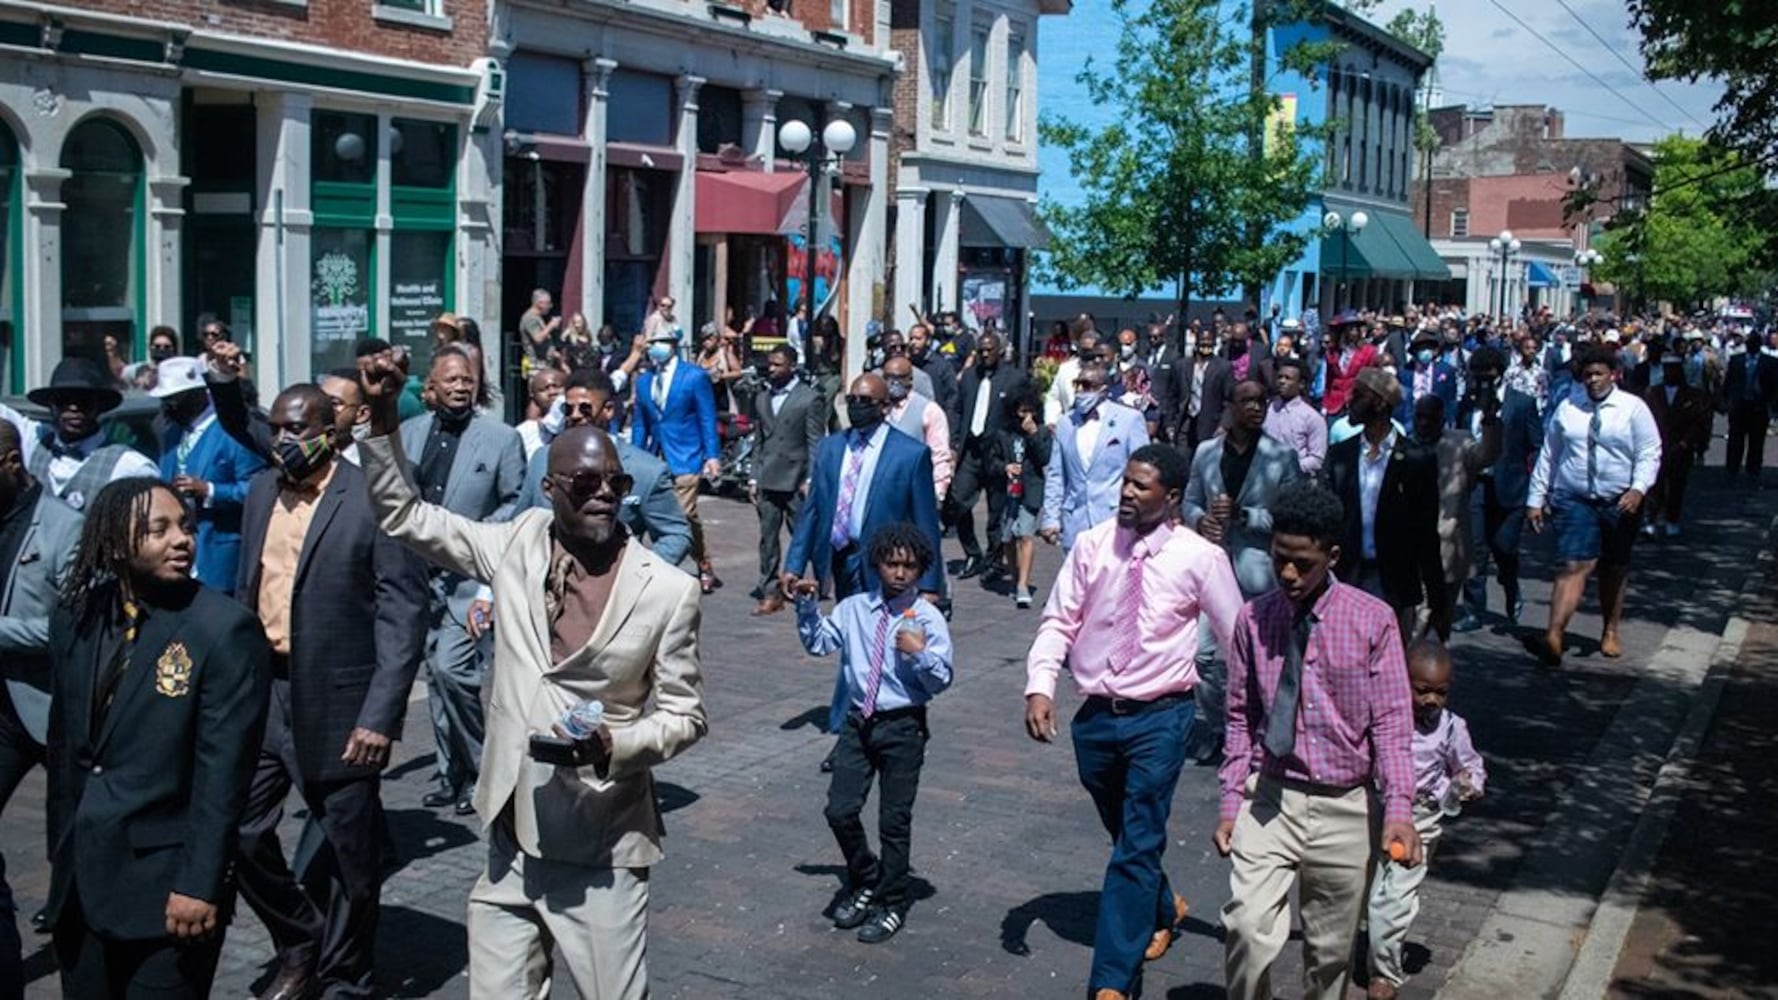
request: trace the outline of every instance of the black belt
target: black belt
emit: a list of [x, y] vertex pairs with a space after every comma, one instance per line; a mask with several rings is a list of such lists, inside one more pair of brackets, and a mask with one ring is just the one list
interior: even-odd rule
[[891, 709], [879, 709], [867, 718], [858, 708], [849, 708], [848, 717], [856, 720], [863, 726], [892, 721], [903, 718], [917, 718], [923, 722], [927, 714], [926, 705], [912, 705]]
[[1194, 700], [1195, 696], [1193, 690], [1166, 694], [1150, 700], [1142, 700], [1115, 696], [1089, 695], [1086, 699], [1087, 705], [1120, 716], [1136, 716], [1165, 708], [1177, 703]]
[[288, 680], [290, 676], [290, 660], [288, 654], [281, 654], [274, 651], [269, 654], [269, 663], [274, 679]]

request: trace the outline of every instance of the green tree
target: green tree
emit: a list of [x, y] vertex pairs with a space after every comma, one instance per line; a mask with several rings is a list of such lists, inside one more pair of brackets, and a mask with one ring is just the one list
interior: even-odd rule
[[1715, 108], [1717, 120], [1711, 134], [1723, 145], [1738, 149], [1761, 164], [1778, 158], [1778, 5], [1766, 0], [1721, 0], [1712, 3], [1693, 0], [1628, 0], [1631, 23], [1642, 35], [1641, 49], [1650, 79], [1718, 80], [1725, 90]]
[[[1270, 90], [1263, 52], [1266, 29], [1316, 16], [1322, 5], [1314, 0], [1259, 0], [1259, 9], [1225, 7], [1216, 0], [1111, 0], [1122, 25], [1114, 62], [1104, 69], [1089, 60], [1077, 77], [1096, 108], [1111, 109], [1110, 124], [1096, 128], [1047, 113], [1039, 126], [1043, 140], [1067, 154], [1071, 172], [1085, 191], [1083, 204], [1068, 207], [1046, 198], [1039, 208], [1056, 237], [1041, 264], [1045, 276], [1064, 289], [1093, 284], [1130, 298], [1173, 285], [1182, 318], [1197, 291], [1213, 295], [1261, 285], [1301, 254], [1311, 234], [1286, 228], [1309, 206], [1322, 169], [1314, 134], [1300, 123], [1279, 121], [1282, 103]], [[1280, 65], [1307, 76], [1339, 50], [1332, 43], [1300, 43], [1280, 54]]]
[[1645, 210], [1618, 213], [1597, 246], [1606, 259], [1597, 271], [1599, 277], [1629, 290], [1635, 300], [1695, 304], [1719, 295], [1749, 292], [1762, 278], [1762, 249], [1767, 235], [1748, 206], [1766, 202], [1763, 173], [1741, 153], [1701, 139], [1674, 135], [1656, 142], [1654, 189]]

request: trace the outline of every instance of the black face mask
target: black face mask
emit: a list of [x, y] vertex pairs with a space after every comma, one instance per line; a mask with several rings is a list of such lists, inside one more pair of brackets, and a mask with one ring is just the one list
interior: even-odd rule
[[332, 443], [326, 435], [310, 438], [279, 437], [274, 444], [274, 455], [286, 481], [295, 483], [305, 481], [329, 462], [333, 454]]
[[862, 434], [869, 434], [883, 420], [883, 408], [877, 403], [857, 403], [848, 401], [847, 406], [848, 421], [852, 429]]
[[156, 363], [162, 362], [171, 358], [177, 355], [177, 350], [172, 346], [151, 346], [150, 351], [150, 359]]

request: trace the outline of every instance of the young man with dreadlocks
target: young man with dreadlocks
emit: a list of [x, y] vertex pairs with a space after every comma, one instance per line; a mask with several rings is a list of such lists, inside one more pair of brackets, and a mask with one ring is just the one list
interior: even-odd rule
[[46, 909], [67, 998], [104, 998], [149, 992], [168, 997], [207, 997], [231, 907], [230, 861], [264, 723], [270, 674], [266, 641], [258, 621], [242, 605], [190, 579], [195, 541], [190, 513], [170, 487], [150, 478], [129, 478], [106, 485], [88, 504], [81, 542], [49, 627], [54, 686], [48, 737], [51, 885]]

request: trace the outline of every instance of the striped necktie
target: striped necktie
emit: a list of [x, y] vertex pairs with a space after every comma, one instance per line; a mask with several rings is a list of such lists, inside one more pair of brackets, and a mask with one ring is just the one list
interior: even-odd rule
[[868, 720], [875, 712], [887, 655], [887, 640], [892, 616], [886, 602], [879, 614], [871, 650], [871, 661], [866, 680], [866, 688], [861, 708], [861, 715]]

